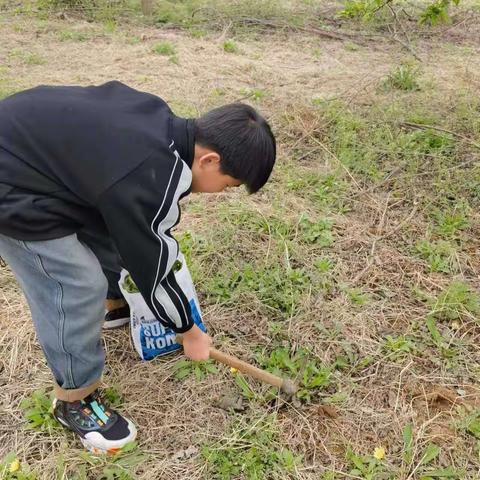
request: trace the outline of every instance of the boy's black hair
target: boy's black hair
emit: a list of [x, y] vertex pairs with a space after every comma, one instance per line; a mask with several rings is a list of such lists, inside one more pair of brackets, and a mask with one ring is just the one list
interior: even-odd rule
[[268, 123], [255, 109], [248, 105], [240, 103], [233, 103], [212, 110], [195, 120], [195, 142], [204, 147], [211, 149], [220, 155], [220, 168], [223, 173], [243, 182], [250, 193], [255, 193], [266, 183], [274, 166], [276, 155], [276, 142]]

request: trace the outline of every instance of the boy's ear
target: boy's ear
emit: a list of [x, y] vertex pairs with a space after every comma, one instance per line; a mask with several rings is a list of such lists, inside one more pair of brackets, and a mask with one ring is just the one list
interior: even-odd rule
[[199, 164], [202, 168], [215, 166], [220, 164], [220, 155], [217, 153], [212, 151], [202, 155], [199, 159]]

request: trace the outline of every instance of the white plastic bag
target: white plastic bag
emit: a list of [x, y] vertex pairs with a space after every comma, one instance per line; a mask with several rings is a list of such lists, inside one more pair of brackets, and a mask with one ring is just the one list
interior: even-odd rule
[[[175, 332], [171, 329], [162, 325], [151, 311], [127, 271], [123, 269], [119, 283], [120, 288], [130, 308], [130, 322], [132, 339], [136, 350], [142, 359], [150, 360], [158, 356], [164, 355], [179, 349], [181, 345], [175, 342]], [[195, 324], [205, 333], [206, 329], [202, 321], [200, 308], [194, 285], [183, 255], [180, 251], [174, 266], [175, 279], [188, 299]]]

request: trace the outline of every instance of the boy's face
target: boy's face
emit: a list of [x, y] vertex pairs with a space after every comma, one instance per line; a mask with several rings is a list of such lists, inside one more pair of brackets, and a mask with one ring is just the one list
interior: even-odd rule
[[222, 192], [227, 188], [240, 186], [243, 182], [223, 173], [220, 168], [220, 156], [215, 152], [206, 148], [195, 144], [195, 154], [192, 169], [192, 193], [211, 193]]

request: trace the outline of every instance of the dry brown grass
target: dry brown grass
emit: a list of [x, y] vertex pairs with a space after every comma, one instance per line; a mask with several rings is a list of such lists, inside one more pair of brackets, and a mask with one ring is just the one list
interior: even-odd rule
[[[334, 258], [337, 283], [360, 288], [375, 299], [361, 308], [353, 306], [346, 293], [338, 289], [325, 298], [309, 294], [296, 316], [285, 321], [283, 342], [291, 347], [307, 347], [321, 362], [330, 363], [340, 354], [374, 359], [367, 369], [340, 371], [335, 378], [336, 391], [344, 393], [344, 400], [326, 410], [318, 398], [313, 404], [287, 405], [281, 401], [249, 405], [246, 420], [277, 411], [281, 444], [304, 456], [303, 464], [283, 478], [319, 479], [325, 470], [337, 471], [337, 478], [359, 478], [349, 475], [345, 460], [346, 445], [353, 445], [356, 451], [371, 454], [375, 446], [387, 448], [387, 462], [400, 459], [402, 431], [407, 422], [415, 425], [415, 453], [431, 441], [443, 446], [439, 464], [469, 466], [468, 479], [480, 478], [480, 463], [475, 459], [474, 442], [451, 428], [459, 404], [479, 405], [478, 370], [459, 369], [461, 376], [446, 370], [434, 355], [412, 355], [407, 362], [395, 362], [381, 349], [385, 335], [411, 334], [429, 310], [411, 294], [413, 286], [436, 295], [450, 282], [450, 277], [425, 273], [424, 262], [407, 254], [404, 247], [423, 234], [426, 227], [423, 204], [415, 208], [410, 199], [392, 199], [387, 187], [372, 189], [350, 172], [341, 170], [349, 185], [350, 212], [333, 214], [337, 241], [328, 256]], [[103, 26], [75, 20], [40, 21], [30, 17], [7, 15], [0, 19], [0, 78], [10, 88], [21, 89], [40, 84], [98, 84], [113, 78], [163, 97], [181, 114], [192, 115], [245, 96], [244, 88], [261, 88], [267, 95], [257, 104], [279, 130], [280, 172], [276, 173], [271, 187], [254, 199], [238, 193], [188, 200], [182, 228], [203, 236], [222, 229], [222, 220], [216, 216], [223, 201], [271, 218], [279, 208], [286, 220], [297, 220], [300, 212], [317, 217], [309, 199], [282, 190], [285, 175], [298, 158], [302, 172], [334, 172], [340, 165], [322, 142], [326, 125], [310, 108], [312, 98], [339, 99], [351, 104], [372, 105], [377, 99], [379, 81], [406, 56], [402, 45], [381, 40], [352, 50], [343, 43], [303, 34], [273, 34], [237, 41], [240, 54], [226, 54], [221, 47], [225, 35], [217, 32], [200, 39], [179, 32], [136, 26], [118, 27], [114, 34], [105, 33]], [[175, 459], [175, 452], [226, 438], [232, 415], [217, 407], [215, 401], [227, 391], [236, 391], [233, 380], [227, 369], [201, 382], [174, 379], [172, 366], [177, 356], [142, 364], [137, 358], [126, 330], [105, 333], [107, 357], [105, 385], [115, 385], [124, 398], [122, 410], [138, 424], [140, 448], [150, 456], [138, 471], [138, 478], [191, 480], [209, 478], [200, 454], [187, 459]], [[50, 436], [26, 429], [19, 402], [38, 389], [50, 389], [50, 375], [35, 338], [26, 303], [9, 270], [0, 269], [0, 458], [12, 450], [44, 480], [57, 478], [56, 465], [61, 455], [72, 472], [82, 463], [79, 446], [70, 434], [63, 432]], [[459, 33], [417, 41], [416, 48], [425, 74], [445, 96], [477, 86], [480, 78], [480, 48], [460, 25]], [[224, 350], [250, 360], [256, 347], [272, 345], [269, 312], [255, 299], [233, 307], [211, 304], [204, 306], [204, 318], [214, 338]], [[244, 230], [237, 244], [240, 253], [268, 260], [278, 257], [278, 262], [307, 264], [322, 253], [299, 246], [279, 252], [267, 234], [252, 237]], [[480, 289], [479, 237], [473, 232], [462, 258], [463, 275], [475, 289]], [[463, 353], [469, 366], [480, 363], [478, 322], [464, 320], [457, 335], [470, 340]], [[164, 39], [175, 45], [179, 64], [150, 52], [153, 44]], [[60, 40], [64, 31], [83, 32], [86, 41]], [[213, 276], [222, 260], [229, 262], [228, 253], [220, 251], [209, 271]], [[478, 212], [473, 212], [472, 228], [478, 228]], [[30, 54], [36, 54], [42, 62], [28, 61]], [[267, 391], [262, 385], [254, 384], [258, 393]], [[320, 398], [325, 399], [335, 392], [327, 390]], [[401, 478], [415, 479], [414, 473]]]

